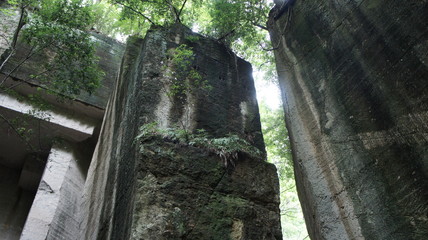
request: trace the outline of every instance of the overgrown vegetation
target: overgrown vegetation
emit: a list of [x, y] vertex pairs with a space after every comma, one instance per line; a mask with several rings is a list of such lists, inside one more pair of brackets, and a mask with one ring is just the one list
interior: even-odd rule
[[161, 79], [162, 89], [171, 103], [178, 101], [179, 105], [183, 107], [182, 114], [182, 118], [179, 119], [179, 127], [183, 130], [187, 130], [191, 121], [191, 109], [194, 105], [191, 99], [197, 97], [198, 94], [202, 93], [206, 93], [212, 89], [212, 85], [209, 85], [208, 80], [203, 78], [196, 67], [195, 54], [192, 47], [191, 47], [186, 44], [181, 44], [174, 48], [168, 50], [166, 62], [163, 66], [162, 72], [164, 73], [165, 77]]
[[16, 71], [35, 55], [40, 54], [44, 54], [48, 59], [45, 64], [42, 72], [34, 73], [29, 77], [37, 80], [47, 88], [54, 91], [49, 93], [56, 93], [62, 96], [73, 96], [78, 95], [82, 90], [91, 93], [98, 87], [103, 76], [103, 72], [98, 67], [98, 59], [95, 55], [95, 43], [86, 31], [94, 22], [94, 15], [90, 6], [83, 4], [83, 0], [44, 0], [40, 1], [30, 0], [9, 0], [8, 3], [13, 7], [20, 10], [20, 21], [14, 37], [10, 43], [9, 56], [3, 57], [2, 62], [2, 66], [15, 54], [17, 45], [18, 38], [20, 38], [31, 47], [25, 57], [21, 59], [17, 59], [17, 63], [1, 82], [3, 83]]
[[170, 71], [164, 71], [168, 74], [167, 78], [169, 87], [167, 94], [172, 97], [176, 96], [180, 98], [184, 98], [188, 94], [197, 89], [211, 90], [211, 87], [206, 79], [203, 79], [202, 75], [194, 68], [195, 62], [195, 54], [192, 48], [186, 44], [180, 44], [178, 47], [170, 49], [168, 52], [168, 60], [170, 64], [164, 65], [170, 67]]
[[[49, 105], [43, 96], [49, 94], [55, 96], [59, 99], [72, 98], [84, 91], [91, 93], [98, 87], [104, 74], [98, 66], [98, 59], [95, 55], [95, 43], [87, 31], [94, 22], [95, 18], [92, 8], [81, 0], [7, 0], [8, 7], [0, 9], [4, 15], [19, 14], [19, 21], [16, 29], [4, 29], [0, 32], [14, 31], [13, 36], [0, 36], [8, 46], [8, 50], [1, 56], [0, 69], [4, 75], [0, 80], [0, 92], [15, 96], [19, 100], [23, 100], [34, 107], [19, 119], [8, 119], [0, 114], [1, 119], [8, 124], [33, 152], [44, 151], [39, 147], [31, 145], [29, 140], [33, 134], [34, 130], [28, 126], [29, 116], [41, 120], [49, 120], [45, 111], [49, 109]], [[41, 71], [31, 73], [28, 79], [14, 80], [5, 85], [7, 81], [12, 79], [13, 75], [28, 63], [36, 55], [42, 55], [46, 60]], [[17, 86], [21, 85], [24, 81], [35, 81], [40, 85], [36, 93], [26, 96], [20, 96], [15, 90]], [[25, 43], [30, 48], [19, 58], [15, 56], [18, 47], [24, 47], [17, 42]], [[7, 72], [4, 68], [8, 65]], [[2, 28], [11, 26], [1, 26]]]
[[204, 149], [216, 154], [222, 159], [226, 168], [230, 165], [234, 166], [239, 154], [245, 154], [253, 158], [258, 158], [262, 157], [261, 151], [249, 143], [245, 140], [234, 134], [230, 134], [226, 137], [216, 138], [211, 137], [204, 129], [198, 129], [194, 134], [184, 129], [178, 128], [172, 128], [160, 129], [155, 121], [144, 125], [140, 127], [139, 132], [136, 138], [136, 142], [140, 144], [140, 152], [145, 152], [145, 143], [155, 137], [160, 137], [164, 140], [171, 141], [179, 144], [192, 146]]
[[275, 74], [273, 62], [273, 55], [271, 51], [266, 51], [266, 49], [272, 49], [267, 30], [266, 23], [270, 9], [273, 7], [273, 1], [267, 0], [217, 0], [213, 1], [201, 0], [129, 0], [93, 0], [98, 16], [97, 20], [94, 25], [96, 29], [113, 37], [122, 37], [126, 35], [139, 35], [143, 36], [152, 24], [160, 26], [167, 26], [179, 22], [204, 35], [212, 37], [232, 48], [239, 56], [249, 61], [258, 69], [267, 72], [270, 79], [275, 79]]

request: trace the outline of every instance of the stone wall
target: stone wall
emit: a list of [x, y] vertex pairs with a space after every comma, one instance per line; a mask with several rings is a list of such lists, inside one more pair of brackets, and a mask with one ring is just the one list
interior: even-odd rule
[[427, 184], [428, 164], [428, 87], [428, 14], [428, 5], [426, 1], [388, 1], [384, 0], [340, 1], [297, 0], [293, 5], [273, 9], [268, 23], [274, 47], [277, 66], [292, 149], [298, 191], [311, 239], [425, 239], [428, 234], [428, 188]]
[[[80, 239], [281, 239], [279, 208], [279, 188], [275, 167], [261, 159], [254, 159], [243, 154], [235, 163], [235, 167], [226, 168], [221, 158], [205, 149], [160, 138], [152, 138], [145, 145], [145, 151], [140, 151], [140, 142], [135, 140], [140, 126], [156, 121], [160, 128], [183, 127], [190, 131], [203, 128], [211, 135], [218, 137], [233, 133], [247, 139], [264, 152], [263, 140], [260, 131], [260, 124], [250, 64], [238, 58], [228, 49], [215, 41], [195, 34], [183, 26], [176, 25], [169, 29], [151, 29], [144, 39], [132, 38], [128, 41], [115, 91], [108, 105], [99, 140], [90, 168], [84, 195], [85, 201], [81, 208], [83, 221]], [[165, 78], [170, 78], [167, 61], [168, 50], [176, 48], [184, 42], [193, 48], [196, 58], [193, 66], [212, 87], [211, 92], [200, 89], [186, 95], [184, 102], [168, 96], [169, 86], [165, 85]], [[190, 35], [199, 40], [188, 41]]]
[[[13, 36], [17, 27], [19, 20], [19, 11], [7, 8], [7, 7], [2, 6], [0, 1], [0, 6], [3, 10], [7, 10], [11, 13], [0, 11], [0, 20], [2, 24], [1, 23], [0, 30], [0, 56], [1, 56], [11, 47], [13, 39]], [[4, 56], [5, 58], [8, 56]]]
[[[76, 239], [80, 229], [79, 207], [88, 169], [103, 118], [104, 110], [113, 88], [124, 49], [124, 45], [114, 40], [92, 32], [93, 39], [97, 45], [97, 54], [101, 69], [107, 73], [101, 87], [92, 95], [83, 94], [74, 99], [60, 101], [54, 96], [47, 94], [42, 96], [51, 104], [48, 110], [41, 111], [35, 103], [27, 100], [26, 96], [37, 93], [37, 82], [26, 80], [32, 75], [38, 73], [49, 59], [45, 53], [34, 55], [22, 64], [20, 68], [16, 68], [28, 54], [28, 45], [18, 41], [16, 52], [3, 64], [10, 55], [10, 46], [19, 18], [19, 12], [11, 10], [10, 14], [0, 13], [0, 79], [2, 89], [0, 93], [0, 227], [0, 239], [14, 240], [21, 239]], [[16, 69], [6, 81], [6, 77], [15, 67]], [[3, 90], [7, 87], [13, 88], [14, 92]], [[2, 1], [0, 1], [0, 8], [7, 7]], [[18, 129], [25, 129], [25, 133], [19, 133]]]
[[[118, 77], [118, 71], [124, 49], [122, 44], [94, 33], [94, 40], [98, 43], [97, 54], [100, 58], [99, 64], [106, 74], [102, 87], [92, 95], [81, 95], [72, 100], [61, 101], [49, 95], [43, 96], [54, 106], [48, 111], [43, 111], [50, 119], [35, 116], [27, 122], [34, 133], [28, 141], [29, 145], [43, 146], [43, 153], [32, 160], [25, 156], [37, 156], [13, 130], [7, 119], [21, 118], [26, 112], [35, 110], [34, 106], [8, 93], [0, 93], [0, 129], [4, 137], [0, 139], [0, 172], [5, 173], [1, 178], [0, 193], [11, 193], [0, 198], [0, 238], [13, 239], [248, 239], [281, 239], [278, 180], [275, 167], [265, 161], [265, 154], [251, 65], [238, 57], [229, 49], [216, 41], [195, 34], [178, 24], [170, 29], [152, 28], [144, 39], [130, 38]], [[203, 128], [211, 137], [224, 137], [235, 133], [263, 152], [261, 157], [253, 157], [240, 152], [236, 159], [225, 161], [211, 150], [157, 137], [145, 142], [146, 151], [140, 151], [140, 142], [135, 140], [141, 125], [156, 122], [160, 128], [181, 128], [191, 132]], [[28, 55], [29, 47], [19, 41], [16, 52], [0, 71], [0, 79], [12, 73], [2, 86], [13, 86], [18, 94], [25, 96], [37, 92], [38, 82], [26, 81], [33, 74], [43, 71], [44, 63], [49, 60], [49, 54], [44, 52], [33, 55], [16, 71], [11, 72]], [[195, 58], [190, 69], [197, 71], [210, 88], [198, 87], [186, 94], [170, 95], [172, 86], [167, 79], [178, 78], [171, 65], [171, 49], [175, 49], [184, 43], [193, 49]], [[6, 43], [0, 42], [0, 55], [5, 59]], [[109, 96], [109, 101], [99, 138], [99, 128]], [[0, 29], [10, 37], [14, 34], [14, 28]], [[16, 16], [8, 16], [11, 26], [17, 22]], [[40, 165], [33, 166], [36, 159]], [[92, 162], [87, 158], [93, 155]]]

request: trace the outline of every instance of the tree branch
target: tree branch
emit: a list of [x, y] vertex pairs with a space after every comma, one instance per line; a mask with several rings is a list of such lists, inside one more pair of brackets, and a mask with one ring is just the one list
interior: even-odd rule
[[[18, 41], [19, 34], [22, 28], [25, 24], [25, 17], [26, 13], [25, 10], [27, 6], [28, 5], [22, 5], [20, 8], [20, 16], [18, 24], [13, 36], [12, 41], [13, 42], [9, 43], [8, 39], [4, 36], [1, 37], [4, 38], [9, 46], [10, 46], [11, 50], [10, 54], [7, 56], [5, 60], [1, 63], [0, 67], [0, 71], [8, 61], [14, 54], [16, 50], [17, 41]], [[4, 82], [5, 80], [4, 80], [0, 83], [0, 87]]]
[[185, 0], [182, 5], [178, 13], [177, 19], [178, 18], [180, 21], [180, 16], [184, 8], [186, 3], [187, 3], [187, 0]]
[[156, 25], [155, 22], [154, 22], [148, 17], [144, 14], [137, 10], [133, 8], [118, 1], [115, 1], [115, 3], [130, 10], [135, 13], [140, 15], [151, 23], [151, 24]]
[[[291, 20], [292, 14], [292, 9], [290, 8], [288, 8], [288, 13], [287, 20], [284, 27], [283, 31], [280, 33], [279, 38], [281, 38], [285, 33], [287, 29], [288, 25]], [[276, 46], [275, 46], [271, 49], [266, 49], [267, 52], [268, 51], [272, 51], [278, 49], [281, 43], [281, 39], [279, 39]], [[264, 51], [265, 49], [262, 47], [264, 46], [261, 46]], [[273, 41], [272, 39], [272, 43], [273, 45]], [[261, 45], [260, 42], [259, 45]]]
[[17, 43], [18, 38], [20, 31], [25, 24], [25, 14], [26, 14], [25, 10], [27, 6], [26, 5], [22, 5], [20, 9], [20, 17], [17, 28], [15, 32], [12, 41], [12, 45], [11, 43], [12, 48], [15, 48]]
[[[0, 73], [1, 71], [6, 63], [7, 63], [10, 58], [14, 55], [15, 51], [15, 50], [16, 49], [12, 48], [10, 53], [3, 62], [0, 66]], [[0, 87], [1, 85], [1, 84], [4, 82], [0, 83]]]
[[[19, 68], [29, 59], [36, 53], [34, 51], [33, 53], [34, 47], [32, 47], [26, 57], [16, 66], [8, 73], [0, 83], [0, 86], [4, 84], [4, 83], [11, 75], [12, 74]], [[2, 66], [3, 68], [3, 65]]]
[[[9, 77], [18, 69], [29, 59], [34, 55], [38, 53], [41, 49], [45, 49], [51, 46], [54, 42], [54, 40], [51, 41], [43, 46], [35, 50], [36, 46], [32, 46], [26, 57], [10, 71], [0, 83], [0, 87], [4, 84]], [[32, 77], [31, 77], [27, 79], [22, 81], [22, 82], [12, 86], [11, 86], [6, 89], [11, 89], [30, 79], [32, 79]], [[9, 59], [6, 59], [1, 66], [0, 69], [1, 70], [3, 66], [7, 61]], [[42, 72], [43, 73], [47, 71]]]
[[175, 17], [175, 22], [181, 23], [180, 16], [179, 18], [179, 13], [178, 13], [176, 8], [172, 5], [170, 5], [170, 8], [173, 10], [171, 10]]
[[168, 5], [172, 14], [175, 19], [175, 22], [181, 23], [180, 17], [180, 13], [174, 5], [173, 5], [171, 0], [165, 0], [164, 2]]
[[279, 46], [274, 47], [269, 49], [265, 48], [261, 43], [262, 42], [258, 42], [259, 46], [263, 49], [261, 50], [268, 51], [273, 51], [279, 48]]
[[235, 33], [235, 29], [234, 29], [229, 32], [225, 34], [219, 38], [218, 37], [217, 41], [220, 41]]
[[267, 31], [268, 31], [268, 28], [267, 27], [254, 22], [252, 24], [255, 26]]

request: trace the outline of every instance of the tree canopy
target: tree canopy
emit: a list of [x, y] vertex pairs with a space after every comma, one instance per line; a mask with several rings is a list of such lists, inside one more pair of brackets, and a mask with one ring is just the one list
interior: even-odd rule
[[114, 36], [132, 34], [143, 35], [153, 23], [155, 25], [166, 26], [179, 22], [204, 35], [215, 38], [229, 46], [240, 56], [249, 61], [258, 69], [269, 72], [272, 79], [274, 75], [273, 54], [265, 49], [271, 48], [266, 25], [268, 14], [273, 5], [272, 1], [263, 0], [150, 0], [104, 0], [100, 1], [94, 1], [94, 7], [98, 15], [94, 27], [101, 32]]
[[[95, 15], [89, 5], [84, 4], [82, 0], [9, 0], [8, 3], [20, 10], [20, 19], [16, 33], [10, 47], [10, 56], [14, 54], [18, 37], [28, 44], [31, 48], [27, 55], [14, 69], [15, 71], [30, 58], [35, 54], [45, 53], [51, 57], [50, 61], [47, 61], [42, 72], [32, 74], [32, 78], [37, 80], [51, 89], [60, 94], [70, 96], [76, 95], [83, 91], [92, 92], [98, 87], [103, 74], [97, 64], [97, 59], [95, 56], [95, 43], [90, 39], [90, 34], [86, 32], [90, 26], [94, 24]], [[3, 78], [2, 83], [7, 80]], [[13, 71], [6, 77], [7, 79]]]

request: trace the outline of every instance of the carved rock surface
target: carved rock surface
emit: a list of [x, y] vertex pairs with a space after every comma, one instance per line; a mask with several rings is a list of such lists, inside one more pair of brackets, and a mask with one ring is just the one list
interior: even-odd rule
[[[140, 126], [156, 121], [161, 128], [186, 126], [187, 130], [204, 129], [213, 136], [220, 137], [232, 133], [251, 140], [255, 146], [264, 151], [264, 145], [260, 130], [260, 122], [250, 64], [240, 59], [228, 49], [215, 41], [195, 34], [180, 24], [170, 29], [152, 28], [144, 39], [132, 38], [128, 41], [115, 91], [108, 105], [98, 144], [89, 171], [84, 194], [84, 202], [81, 208], [83, 222], [80, 239], [267, 239], [282, 239], [279, 218], [279, 187], [275, 167], [261, 159], [255, 159], [242, 155], [235, 162], [236, 168], [225, 168], [222, 159], [206, 150], [155, 137], [145, 141], [144, 152], [140, 151], [140, 142], [135, 140]], [[188, 94], [185, 103], [168, 95], [169, 88], [164, 80], [175, 76], [168, 73], [168, 51], [184, 43], [192, 47], [195, 55], [194, 67], [213, 88], [209, 91], [200, 89]]]
[[336, 1], [298, 0], [288, 10], [273, 8], [269, 23], [275, 54], [294, 159], [297, 186], [311, 239], [425, 239], [428, 234], [428, 87], [428, 5], [426, 1], [393, 1], [377, 0], [355, 1]]

